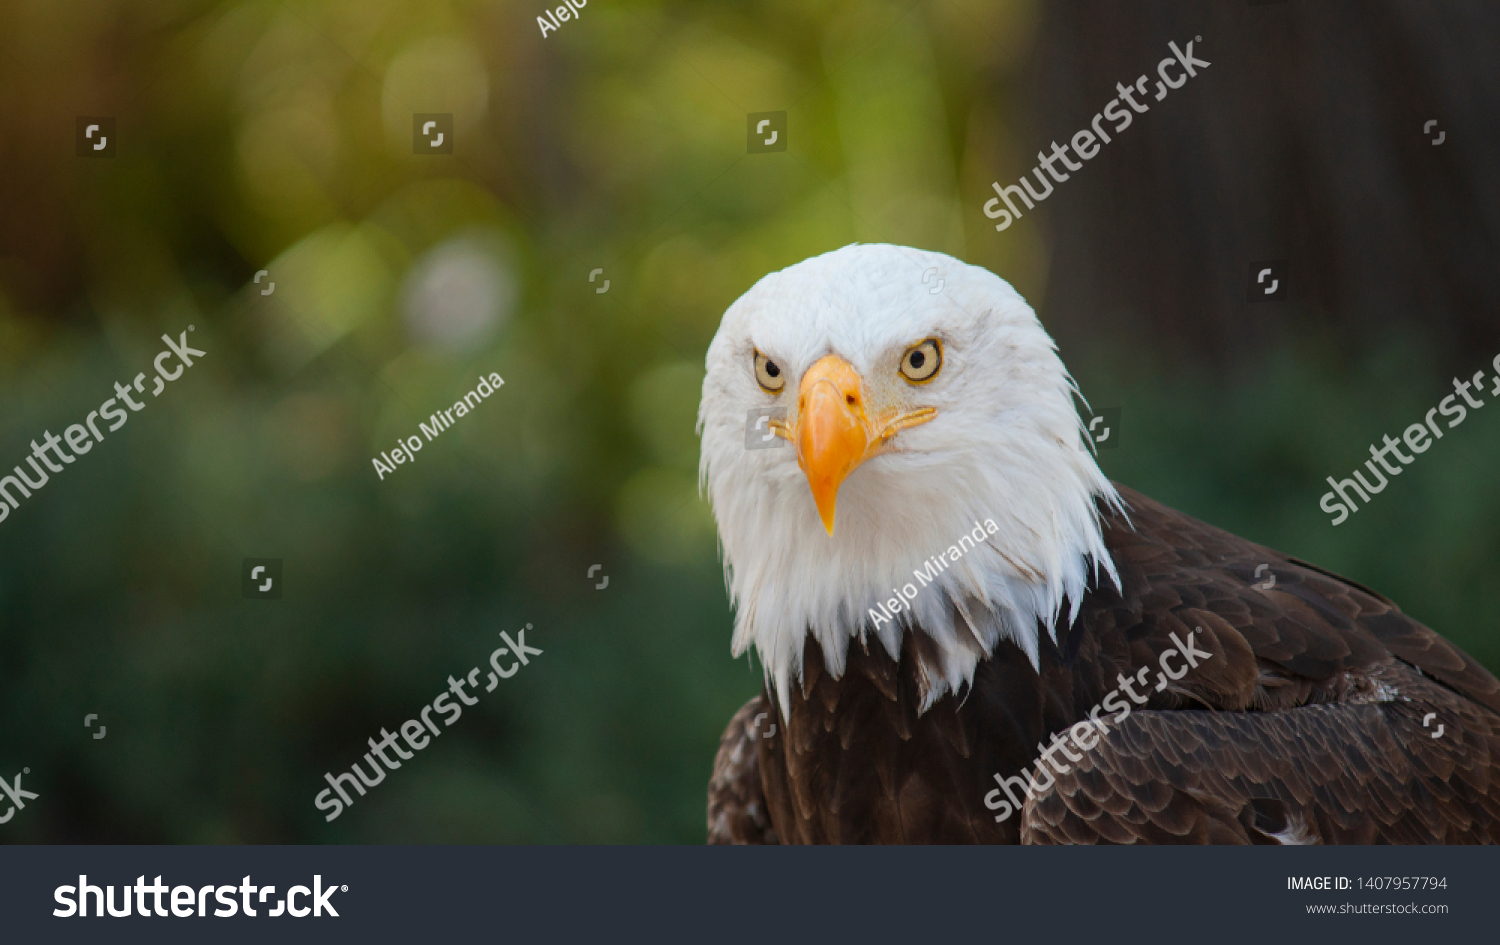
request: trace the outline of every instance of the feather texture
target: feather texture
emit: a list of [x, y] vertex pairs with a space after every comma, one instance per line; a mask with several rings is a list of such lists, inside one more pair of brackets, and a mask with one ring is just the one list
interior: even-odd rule
[[[947, 696], [919, 715], [912, 635], [898, 662], [880, 649], [854, 648], [842, 679], [820, 671], [807, 692], [793, 695], [786, 738], [757, 743], [754, 767], [738, 769], [738, 789], [770, 812], [770, 828], [782, 842], [986, 843], [1491, 843], [1500, 838], [1500, 682], [1457, 648], [1380, 596], [1346, 580], [1194, 520], [1121, 487], [1135, 525], [1104, 509], [1106, 541], [1118, 564], [1124, 591], [1098, 587], [1085, 595], [1072, 628], [1058, 627], [1062, 648], [1043, 635], [1039, 673], [1011, 642], [980, 663], [970, 692]], [[1147, 700], [1074, 762], [1058, 757], [1063, 766], [1018, 815], [998, 823], [984, 801], [996, 781], [1036, 769], [1039, 747], [1080, 720], [1126, 677], [1149, 666], [1193, 627], [1211, 656], [1167, 690], [1140, 687]], [[1269, 562], [1277, 583], [1261, 591], [1255, 568]], [[1430, 712], [1445, 726], [1441, 737], [1422, 722]], [[750, 704], [767, 710], [765, 694]]]

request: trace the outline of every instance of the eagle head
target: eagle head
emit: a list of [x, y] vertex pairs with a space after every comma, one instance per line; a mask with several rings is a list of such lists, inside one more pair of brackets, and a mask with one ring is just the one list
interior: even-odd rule
[[785, 713], [792, 678], [802, 681], [804, 640], [810, 634], [821, 647], [826, 671], [841, 677], [850, 640], [872, 636], [898, 661], [903, 633], [924, 633], [934, 642], [918, 658], [923, 710], [972, 681], [975, 666], [1003, 639], [1013, 640], [1037, 665], [1041, 622], [1053, 629], [1067, 599], [1072, 621], [1091, 574], [1119, 581], [1100, 531], [1097, 497], [1118, 508], [1121, 500], [1090, 452], [1073, 398], [1076, 387], [1032, 309], [1009, 284], [990, 272], [944, 255], [899, 246], [854, 244], [764, 276], [728, 309], [708, 350], [698, 427], [702, 442], [700, 479], [714, 509], [736, 621], [732, 652], [757, 649], [771, 690]]

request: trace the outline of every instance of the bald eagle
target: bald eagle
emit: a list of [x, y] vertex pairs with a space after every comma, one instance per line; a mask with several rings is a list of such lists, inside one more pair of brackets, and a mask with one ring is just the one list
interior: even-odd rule
[[1456, 843], [1500, 840], [1500, 683], [1466, 654], [1374, 591], [1316, 566], [1220, 530], [1109, 481], [1086, 446], [1072, 379], [1030, 306], [998, 276], [941, 254], [887, 245], [852, 245], [765, 276], [729, 308], [709, 349], [700, 412], [701, 478], [715, 514], [735, 616], [733, 654], [754, 648], [765, 671], [764, 689], [730, 720], [717, 753], [707, 799], [710, 843]]

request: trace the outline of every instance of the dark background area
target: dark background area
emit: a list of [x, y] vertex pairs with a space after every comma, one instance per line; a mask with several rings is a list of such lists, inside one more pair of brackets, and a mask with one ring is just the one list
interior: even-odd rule
[[[763, 274], [857, 240], [941, 250], [999, 273], [1033, 302], [1093, 406], [1120, 408], [1119, 447], [1099, 453], [1110, 476], [1189, 513], [1372, 586], [1497, 670], [1500, 666], [1499, 410], [1477, 409], [1347, 522], [1333, 528], [1317, 500], [1386, 434], [1397, 436], [1500, 352], [1500, 184], [1493, 172], [1500, 135], [1500, 7], [1483, 1], [1128, 2], [593, 2], [543, 37], [539, 5], [515, 2], [111, 0], [65, 5], [0, 3], [0, 467], [23, 461], [32, 439], [79, 422], [190, 325], [204, 360], [0, 523], [0, 773], [40, 796], [0, 829], [7, 842], [702, 842], [706, 783], [720, 730], [760, 683], [759, 667], [729, 657], [730, 619], [710, 511], [697, 494], [696, 415], [704, 352], [725, 308]], [[527, 642], [546, 651], [331, 824], [312, 805], [326, 771], [348, 770], [383, 727], [394, 729], [528, 622]], [[1127, 83], [1191, 39], [1210, 68], [1151, 107], [1039, 207], [1002, 233], [981, 212], [992, 182], [1014, 183], [1051, 141], [1067, 141]], [[382, 482], [369, 462], [495, 370], [505, 386]], [[747, 154], [746, 114], [787, 111], [787, 151]], [[283, 559], [281, 599], [242, 598], [243, 558]], [[453, 153], [414, 154], [413, 114], [453, 115]], [[1249, 303], [1250, 263], [1287, 260], [1286, 299]], [[77, 156], [78, 117], [114, 118], [112, 157]]]

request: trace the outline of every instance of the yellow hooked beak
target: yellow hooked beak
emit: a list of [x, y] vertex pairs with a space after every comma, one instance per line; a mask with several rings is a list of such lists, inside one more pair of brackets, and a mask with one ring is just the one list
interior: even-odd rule
[[827, 355], [815, 363], [802, 377], [798, 392], [797, 415], [790, 437], [796, 447], [799, 467], [805, 474], [822, 521], [830, 537], [833, 533], [838, 489], [851, 472], [866, 460], [887, 450], [894, 434], [932, 419], [938, 410], [928, 406], [910, 412], [884, 411], [872, 419], [867, 413], [862, 378], [849, 362], [835, 355]]

